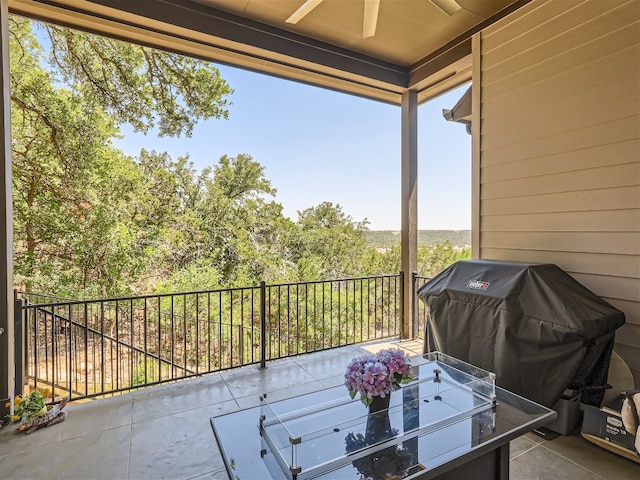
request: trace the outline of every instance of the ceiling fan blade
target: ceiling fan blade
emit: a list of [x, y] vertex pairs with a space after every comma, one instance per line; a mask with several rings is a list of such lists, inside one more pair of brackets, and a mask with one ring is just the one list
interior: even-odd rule
[[286, 18], [286, 23], [296, 24], [316, 7], [324, 0], [308, 0], [300, 7], [287, 19]]
[[364, 7], [363, 35], [363, 38], [368, 38], [374, 36], [376, 31], [380, 1], [381, 0], [365, 0]]
[[462, 8], [457, 2], [456, 0], [430, 0], [432, 4], [437, 7], [446, 14], [450, 16], [454, 14]]

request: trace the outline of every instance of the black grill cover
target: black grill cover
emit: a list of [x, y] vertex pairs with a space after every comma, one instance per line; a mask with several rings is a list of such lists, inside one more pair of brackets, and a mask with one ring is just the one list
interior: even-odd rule
[[498, 385], [551, 408], [567, 388], [582, 390], [582, 402], [599, 407], [603, 397], [615, 332], [626, 321], [623, 313], [590, 291], [557, 266], [550, 264], [531, 264], [485, 260], [471, 260], [454, 263], [419, 289], [418, 295], [428, 308], [427, 329], [431, 347], [495, 373]]

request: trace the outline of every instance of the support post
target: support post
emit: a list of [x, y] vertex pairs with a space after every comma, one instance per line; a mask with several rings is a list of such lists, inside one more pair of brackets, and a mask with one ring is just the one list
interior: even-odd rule
[[24, 300], [16, 298], [14, 302], [14, 321], [15, 351], [15, 384], [14, 395], [23, 394], [23, 391], [27, 374], [26, 369], [26, 333], [25, 322], [23, 316], [23, 310]]
[[409, 90], [402, 94], [401, 111], [402, 122], [401, 129], [401, 227], [401, 266], [403, 273], [404, 293], [401, 338], [415, 338], [415, 332], [413, 326], [414, 308], [413, 293], [410, 287], [412, 284], [411, 273], [417, 270], [417, 160], [418, 153], [417, 142], [417, 91]]
[[265, 369], [266, 367], [266, 323], [266, 286], [265, 281], [261, 281], [260, 284], [260, 340], [261, 355], [260, 358], [260, 369]]
[[13, 255], [12, 182], [10, 111], [9, 33], [8, 18], [8, 0], [0, 0], [0, 332], [0, 404], [0, 419], [9, 413], [9, 408], [5, 407], [6, 400], [14, 395], [15, 376], [14, 353], [14, 340]]

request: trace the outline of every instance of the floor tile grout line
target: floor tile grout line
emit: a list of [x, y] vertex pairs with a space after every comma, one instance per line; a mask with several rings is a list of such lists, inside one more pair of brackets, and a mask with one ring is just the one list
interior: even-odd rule
[[[276, 391], [289, 389], [294, 388], [299, 385], [304, 385], [312, 383], [319, 381], [319, 379], [317, 378], [301, 365], [294, 360], [296, 359], [291, 359], [292, 363], [310, 377], [312, 379], [309, 381], [296, 381], [293, 383], [281, 386], [270, 391]], [[228, 384], [226, 378], [222, 377], [225, 384], [231, 393], [234, 398], [244, 398], [249, 395], [236, 396], [234, 393], [235, 389], [234, 389]], [[270, 393], [268, 391], [263, 393]]]
[[130, 406], [131, 410], [130, 414], [129, 433], [129, 449], [127, 461], [127, 479], [129, 479], [131, 475], [131, 461], [133, 446], [133, 429], [134, 423], [133, 419], [134, 413], [134, 407], [135, 395], [131, 395], [131, 401]]
[[510, 458], [510, 461], [512, 461], [527, 453], [532, 451], [534, 449], [541, 446], [541, 444], [535, 444], [530, 447], [526, 449], [518, 454]]
[[[124, 478], [128, 478], [132, 480], [136, 478], [136, 472], [139, 476], [138, 467], [143, 468], [142, 464], [138, 463], [139, 457], [144, 460], [144, 452], [139, 452], [140, 447], [144, 446], [143, 429], [138, 426], [134, 423], [134, 419], [139, 415], [139, 409], [143, 403], [146, 407], [147, 397], [147, 392], [137, 392], [129, 397], [122, 404], [109, 402], [104, 405], [107, 409], [121, 415], [121, 425], [122, 429], [120, 438], [125, 442], [128, 440], [124, 437], [128, 435], [128, 439], [129, 445], [123, 444], [122, 457], [129, 456], [121, 462], [128, 462], [120, 467], [120, 475]], [[529, 453], [531, 458], [535, 459], [541, 452], [546, 454], [542, 456], [543, 462], [549, 451], [558, 456], [551, 457], [553, 458], [570, 462], [566, 466], [567, 470], [572, 470], [575, 466], [582, 467], [578, 470], [587, 477], [585, 470], [594, 476], [593, 478], [602, 480], [609, 477], [605, 470], [601, 470], [600, 474], [596, 473], [602, 463], [592, 463], [593, 452], [587, 451], [583, 453], [580, 451], [566, 450], [561, 443], [558, 447], [566, 454], [573, 455], [574, 461], [566, 457], [555, 449], [557, 442], [546, 440], [536, 436], [534, 439], [529, 439], [530, 443], [526, 443], [521, 447], [527, 449], [523, 452], [519, 453], [509, 460], [512, 461], [518, 459], [518, 463], [523, 462], [528, 464], [527, 458], [521, 458], [523, 454]], [[235, 398], [231, 392], [230, 384], [234, 382], [232, 378], [227, 382], [221, 373], [214, 374], [219, 378], [208, 381], [201, 384], [194, 385], [199, 393], [206, 395], [210, 392], [218, 392], [225, 397], [229, 394], [228, 400], [233, 400], [233, 403], [229, 402], [224, 408], [225, 411], [228, 407], [230, 412], [246, 409], [251, 407], [241, 407], [242, 401]], [[280, 388], [280, 390], [286, 390], [309, 386], [318, 382], [324, 383], [324, 379], [312, 374], [309, 370], [314, 370], [321, 373], [329, 370], [325, 368], [318, 369], [318, 364], [313, 359], [309, 359], [308, 363], [301, 358], [295, 357], [293, 363], [288, 365], [282, 371], [287, 369], [295, 364], [300, 368], [300, 372], [306, 374], [301, 377], [310, 380], [300, 383], [296, 383], [290, 386]], [[211, 478], [212, 474], [215, 478], [224, 478], [216, 476], [226, 474], [226, 470], [218, 470], [218, 463], [215, 467], [204, 466], [208, 471], [200, 473], [188, 478]], [[107, 420], [101, 413], [94, 418], [96, 421], [96, 433], [103, 433], [120, 427], [113, 427], [105, 428], [106, 425], [110, 425], [111, 421]], [[337, 373], [331, 377], [337, 377], [339, 373], [336, 368], [339, 364], [339, 355], [333, 356], [327, 352], [326, 356], [318, 356], [319, 361], [326, 362], [327, 367], [333, 368]], [[344, 350], [344, 359], [351, 354], [355, 355], [365, 350], [359, 347], [349, 346], [347, 350]], [[82, 421], [86, 420], [92, 417], [86, 413], [91, 412], [91, 408], [101, 409], [96, 401], [94, 406], [82, 410]], [[10, 464], [9, 460], [12, 454], [8, 452], [5, 456], [0, 453], [0, 463], [4, 463], [3, 467]], [[207, 423], [206, 427], [209, 439], [215, 448], [215, 441], [209, 427], [208, 422], [209, 419], [207, 415]], [[157, 398], [164, 399], [167, 394], [159, 389], [156, 392]], [[71, 437], [60, 439], [61, 445], [65, 442], [77, 439], [75, 435]], [[583, 461], [597, 470], [595, 471], [580, 463], [578, 463]], [[238, 387], [237, 391], [242, 391], [243, 385], [239, 382], [237, 382]], [[47, 440], [47, 444], [39, 445], [40, 449], [43, 447], [49, 448], [50, 444]], [[545, 451], [533, 449], [542, 445]], [[273, 373], [276, 378], [278, 375], [278, 369], [274, 369]], [[136, 427], [136, 438], [133, 437], [133, 428]], [[218, 398], [218, 396], [208, 395], [207, 398]], [[198, 425], [202, 428], [203, 423], [198, 421]], [[0, 443], [0, 450], [6, 444]], [[20, 441], [25, 439], [16, 438], [21, 445]], [[171, 388], [168, 383], [164, 388]], [[64, 424], [60, 427], [53, 428], [64, 428]], [[539, 462], [533, 461], [536, 466]], [[402, 346], [402, 343], [394, 346]], [[136, 455], [132, 455], [135, 449]], [[297, 374], [293, 376], [300, 378]], [[248, 380], [242, 376], [244, 381]], [[125, 411], [129, 407], [129, 412]], [[11, 445], [10, 441], [6, 445]], [[135, 442], [136, 449], [133, 448]], [[621, 471], [626, 472], [626, 468]], [[17, 478], [9, 476], [8, 478]], [[636, 478], [632, 476], [627, 478]], [[79, 435], [81, 438], [84, 434]], [[218, 381], [222, 378], [222, 382]], [[76, 416], [72, 413], [72, 417]], [[214, 455], [218, 455], [217, 451]], [[68, 433], [74, 430], [69, 430]]]
[[590, 473], [591, 473], [601, 479], [606, 480], [606, 478], [597, 473], [583, 465], [549, 448], [542, 444], [540, 446], [546, 450], [571, 463]]

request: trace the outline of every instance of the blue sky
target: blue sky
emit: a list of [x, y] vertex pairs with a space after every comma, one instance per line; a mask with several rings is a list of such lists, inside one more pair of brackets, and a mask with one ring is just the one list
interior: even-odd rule
[[[367, 219], [371, 230], [400, 230], [400, 108], [382, 103], [226, 66], [219, 66], [222, 75], [234, 90], [228, 120], [211, 120], [198, 123], [191, 138], [159, 138], [154, 135], [134, 134], [125, 127], [121, 130], [125, 137], [114, 144], [129, 155], [137, 156], [141, 149], [166, 151], [174, 158], [188, 154], [197, 169], [215, 164], [222, 155], [248, 154], [265, 167], [265, 175], [277, 190], [275, 200], [283, 205], [284, 214], [296, 221], [298, 212], [326, 201], [337, 204], [356, 221]], [[471, 139], [463, 125], [444, 121], [441, 108], [452, 108], [467, 87], [465, 86], [420, 106], [418, 115], [419, 145], [418, 221], [420, 229], [470, 229]]]

